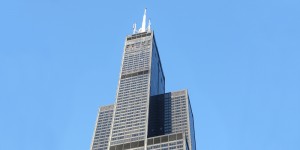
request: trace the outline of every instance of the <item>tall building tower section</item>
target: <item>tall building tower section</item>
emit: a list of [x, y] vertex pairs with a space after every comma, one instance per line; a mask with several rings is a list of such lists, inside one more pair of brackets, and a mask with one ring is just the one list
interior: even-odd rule
[[110, 105], [108, 106], [103, 106], [99, 108], [98, 116], [96, 122], [95, 129], [91, 146], [90, 150], [107, 150], [109, 141], [109, 138], [111, 126], [113, 116], [114, 106], [115, 105]]
[[[151, 95], [163, 94], [165, 92], [164, 77], [160, 60], [155, 39], [154, 34], [150, 29], [143, 29], [145, 25], [139, 30], [142, 32], [131, 35], [126, 38], [125, 46], [123, 55], [121, 71], [119, 79], [119, 84], [117, 94], [114, 117], [113, 120], [110, 141], [110, 146], [113, 150], [115, 146], [122, 146], [122, 144], [130, 144], [134, 142], [138, 142], [140, 147], [141, 146], [145, 147], [146, 143], [148, 127], [149, 100]], [[145, 18], [146, 14], [144, 14], [143, 25], [145, 22]]]
[[165, 107], [164, 116], [164, 121], [165, 134], [178, 133], [184, 132], [187, 139], [187, 142], [189, 146], [192, 150], [196, 150], [195, 136], [194, 125], [194, 120], [190, 102], [187, 90], [184, 90], [180, 91], [172, 92], [164, 94], [164, 104], [165, 102], [164, 109]]
[[178, 150], [196, 150], [196, 144], [192, 110], [187, 90], [165, 93], [165, 79], [157, 46], [154, 33], [151, 29], [150, 21], [146, 24], [146, 10], [145, 10], [142, 23], [142, 27], [136, 30], [136, 23], [133, 27], [133, 34], [126, 36], [117, 91], [116, 100], [114, 104], [106, 107], [101, 107], [99, 112], [92, 144], [90, 150], [167, 150], [171, 149]]
[[159, 95], [151, 96], [149, 108], [150, 109], [149, 114], [149, 120], [148, 137], [154, 137], [164, 135], [179, 133], [184, 133], [184, 134], [188, 147], [193, 150], [196, 150], [194, 123], [193, 115], [191, 107], [187, 90], [180, 90], [182, 91], [171, 92]]

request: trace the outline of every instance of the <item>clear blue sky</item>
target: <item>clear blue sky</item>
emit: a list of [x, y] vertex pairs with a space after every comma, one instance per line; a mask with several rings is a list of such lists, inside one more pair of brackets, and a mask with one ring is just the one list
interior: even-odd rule
[[198, 150], [300, 150], [300, 0], [205, 0], [183, 1], [133, 0], [127, 1], [103, 0], [1, 0], [0, 5], [0, 150], [84, 150], [89, 149], [96, 119], [98, 106], [114, 103], [125, 36], [131, 33], [132, 24], [136, 22], [140, 27], [144, 8], [148, 7], [148, 13], [152, 21], [166, 78], [167, 92], [188, 88], [194, 113]]

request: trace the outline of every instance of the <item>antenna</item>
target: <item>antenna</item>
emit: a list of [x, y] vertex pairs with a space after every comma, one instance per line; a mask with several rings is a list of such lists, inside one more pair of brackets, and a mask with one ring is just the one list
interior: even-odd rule
[[146, 30], [146, 13], [147, 9], [145, 8], [143, 17], [142, 26], [139, 30], [139, 32], [145, 32]]
[[134, 23], [133, 26], [133, 34], [137, 33], [136, 32], [136, 23]]
[[147, 30], [149, 33], [151, 30], [151, 23], [149, 18]]

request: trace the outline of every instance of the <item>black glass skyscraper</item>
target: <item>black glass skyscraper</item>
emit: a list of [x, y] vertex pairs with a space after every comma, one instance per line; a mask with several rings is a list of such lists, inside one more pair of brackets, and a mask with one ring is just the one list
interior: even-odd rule
[[136, 150], [159, 149], [163, 150], [172, 149], [184, 150], [188, 149], [195, 150], [196, 148], [193, 120], [193, 116], [187, 90], [169, 93], [165, 93], [165, 79], [155, 38], [154, 33], [150, 28], [150, 20], [146, 29], [146, 10], [145, 11], [142, 26], [137, 32], [135, 24], [133, 34], [126, 37], [117, 93], [115, 105], [101, 107], [98, 116], [93, 140], [91, 146], [91, 150], [118, 150], [129, 149]]

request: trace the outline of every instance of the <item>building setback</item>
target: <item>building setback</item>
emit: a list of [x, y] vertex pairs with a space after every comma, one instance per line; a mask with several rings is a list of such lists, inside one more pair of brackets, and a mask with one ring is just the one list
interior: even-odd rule
[[172, 92], [154, 96], [152, 96], [150, 100], [149, 123], [148, 137], [152, 137], [169, 134], [179, 133], [183, 133], [185, 134], [188, 145], [192, 150], [196, 150], [195, 133], [194, 128], [193, 115], [191, 107], [187, 90]]
[[110, 132], [113, 115], [114, 107], [114, 105], [111, 105], [107, 106], [103, 106], [99, 108], [98, 116], [96, 122], [93, 138], [90, 150], [107, 150], [108, 146]]
[[91, 146], [91, 150], [123, 150], [127, 149], [136, 150], [161, 150], [175, 149], [182, 150], [196, 150], [196, 145], [192, 110], [187, 90], [165, 93], [165, 79], [155, 38], [154, 33], [150, 28], [150, 20], [146, 29], [146, 9], [145, 11], [142, 26], [137, 32], [135, 24], [134, 26], [134, 33], [126, 37], [118, 86], [116, 100], [115, 104], [105, 107], [101, 107], [99, 113]]

